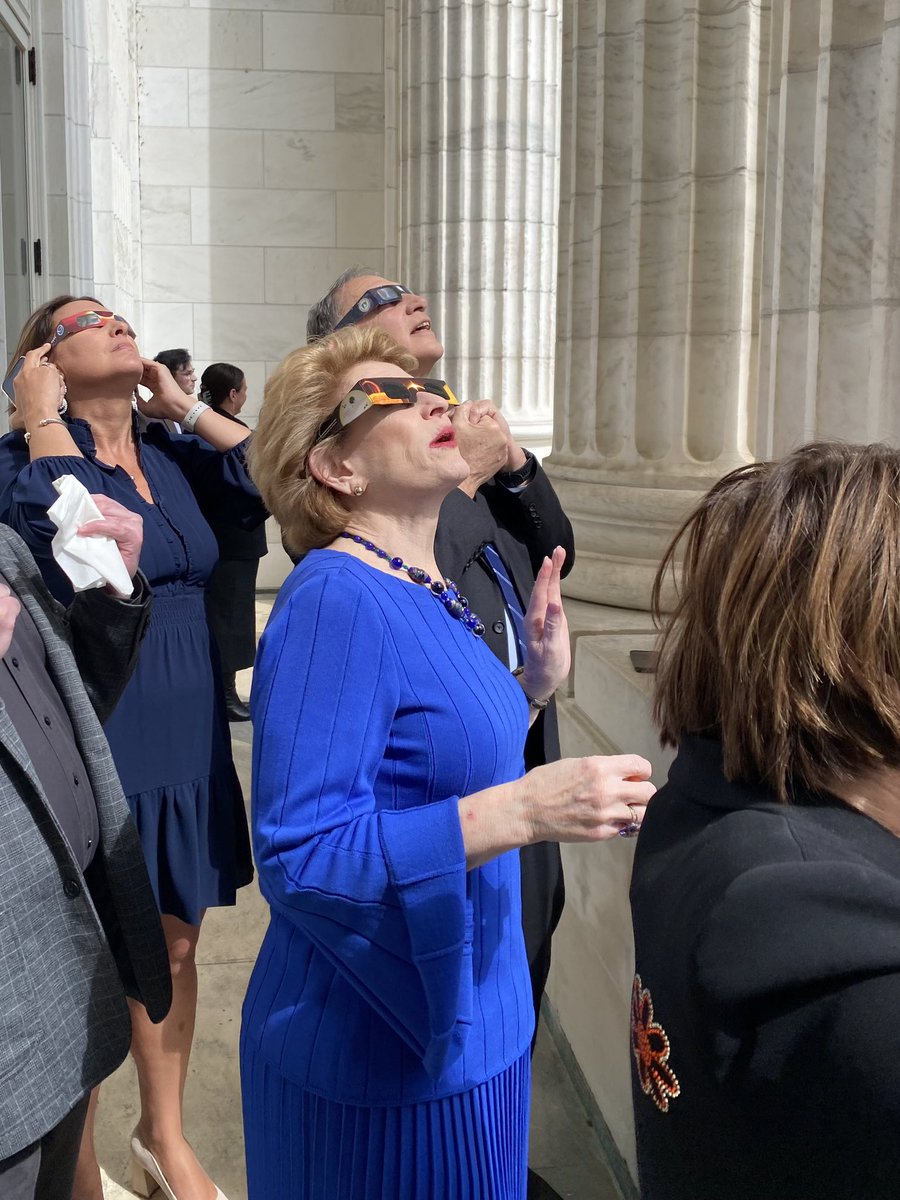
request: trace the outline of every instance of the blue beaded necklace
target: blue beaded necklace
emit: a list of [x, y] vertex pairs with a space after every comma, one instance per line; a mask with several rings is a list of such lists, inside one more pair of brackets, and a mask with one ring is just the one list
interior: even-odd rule
[[405, 564], [400, 556], [392, 556], [372, 542], [359, 535], [341, 531], [339, 536], [353, 541], [378, 557], [387, 561], [395, 571], [405, 571], [412, 582], [427, 587], [433, 596], [440, 601], [451, 616], [459, 620], [477, 637], [482, 637], [485, 632], [485, 625], [477, 615], [469, 609], [467, 599], [461, 595], [455, 583], [448, 579], [446, 581], [434, 580], [423, 569]]

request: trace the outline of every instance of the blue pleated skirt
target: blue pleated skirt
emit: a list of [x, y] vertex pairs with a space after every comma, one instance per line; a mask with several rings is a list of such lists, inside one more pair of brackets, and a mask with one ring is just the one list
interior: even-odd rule
[[155, 591], [150, 621], [135, 670], [119, 702], [104, 727], [126, 797], [141, 840], [150, 880], [161, 912], [197, 926], [206, 907], [235, 904], [236, 890], [250, 882], [253, 874], [248, 828], [242, 793], [233, 762], [217, 654], [207, 620], [203, 589], [175, 584], [161, 594]]
[[524, 1200], [526, 1195], [531, 1056], [527, 1053], [503, 1073], [471, 1090], [445, 1099], [395, 1107], [359, 1107], [322, 1099], [287, 1080], [244, 1040], [241, 1049], [242, 1091], [249, 1200]]

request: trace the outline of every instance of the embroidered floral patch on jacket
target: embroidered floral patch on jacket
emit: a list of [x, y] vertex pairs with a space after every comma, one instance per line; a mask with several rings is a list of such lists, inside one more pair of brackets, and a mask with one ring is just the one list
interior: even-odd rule
[[650, 991], [643, 987], [641, 977], [638, 973], [633, 983], [631, 1025], [632, 1047], [639, 1079], [643, 1093], [652, 1099], [662, 1113], [668, 1112], [670, 1099], [677, 1098], [681, 1092], [681, 1086], [674, 1072], [668, 1063], [670, 1052], [669, 1038], [661, 1025], [654, 1021], [654, 1010]]

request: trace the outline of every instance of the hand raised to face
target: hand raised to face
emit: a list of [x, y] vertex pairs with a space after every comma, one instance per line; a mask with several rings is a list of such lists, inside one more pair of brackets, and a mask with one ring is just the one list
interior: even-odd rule
[[460, 405], [450, 412], [458, 447], [470, 470], [469, 478], [460, 486], [472, 497], [479, 487], [504, 469], [508, 456], [508, 426], [492, 402], [481, 400]]

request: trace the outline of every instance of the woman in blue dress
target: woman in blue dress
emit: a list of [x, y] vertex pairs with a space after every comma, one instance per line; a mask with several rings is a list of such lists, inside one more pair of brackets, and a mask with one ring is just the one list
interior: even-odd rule
[[636, 830], [652, 790], [647, 761], [635, 756], [562, 761], [522, 774], [527, 725], [569, 670], [568, 636], [558, 588], [563, 551], [543, 563], [527, 615], [529, 654], [522, 674], [515, 679], [479, 639], [484, 626], [434, 564], [433, 538], [441, 501], [468, 475], [448, 416], [456, 400], [442, 381], [410, 379], [413, 360], [379, 329], [356, 327], [292, 353], [270, 379], [251, 455], [251, 473], [294, 550], [306, 554], [284, 585], [260, 644], [251, 701], [255, 721], [253, 839], [261, 887], [272, 916], [249, 986], [242, 1023], [241, 1066], [250, 1200], [520, 1200], [525, 1196], [532, 1002], [521, 926], [517, 847], [544, 839], [592, 841]]
[[[140, 565], [154, 592], [151, 620], [135, 672], [105, 729], [141, 839], [167, 936], [173, 979], [173, 1003], [168, 1018], [155, 1027], [140, 1006], [132, 1004], [134, 1053], [141, 1091], [141, 1115], [132, 1141], [135, 1186], [146, 1194], [160, 1184], [164, 1195], [210, 1200], [221, 1194], [198, 1162], [183, 1133], [181, 1101], [193, 1033], [197, 988], [195, 951], [205, 908], [234, 904], [236, 889], [252, 880], [252, 867], [243, 801], [233, 762], [217, 659], [205, 616], [205, 587], [216, 562], [217, 546], [205, 514], [214, 513], [251, 526], [264, 519], [264, 509], [244, 467], [244, 443], [249, 431], [184, 394], [164, 366], [141, 359], [130, 324], [95, 301], [62, 296], [38, 309], [26, 324], [16, 354], [25, 358], [15, 382], [16, 431], [0, 440], [0, 517], [26, 539], [53, 594], [68, 604], [72, 586], [53, 560], [51, 541], [55, 529], [46, 512], [57, 496], [51, 482], [66, 473], [77, 477], [91, 493], [104, 493], [142, 516], [144, 536]], [[84, 1135], [74, 1200], [100, 1200], [101, 1190], [90, 1121]], [[196, 436], [172, 436], [162, 423], [145, 417], [175, 420]], [[154, 394], [135, 414], [131, 401], [140, 382]], [[63, 416], [59, 410], [63, 394], [69, 406]]]

